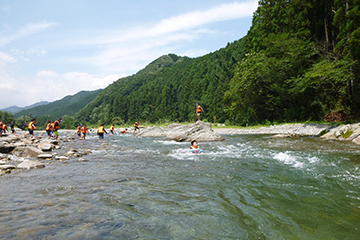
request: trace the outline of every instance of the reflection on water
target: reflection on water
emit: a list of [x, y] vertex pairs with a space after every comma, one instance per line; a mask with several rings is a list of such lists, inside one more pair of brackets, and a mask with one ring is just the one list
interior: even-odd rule
[[0, 238], [5, 239], [357, 239], [360, 233], [360, 213], [359, 178], [360, 148], [355, 145], [322, 141], [315, 138], [273, 139], [265, 135], [225, 136], [227, 141], [211, 143], [200, 143], [200, 147], [206, 151], [203, 155], [188, 155], [189, 143], [180, 143], [156, 138], [136, 138], [130, 135], [106, 135], [104, 142], [91, 135], [87, 140], [65, 143], [59, 153], [66, 152], [68, 148], [89, 149], [93, 153], [83, 157], [89, 162], [78, 162], [75, 157], [65, 162], [50, 161], [44, 169], [28, 170], [1, 176]]

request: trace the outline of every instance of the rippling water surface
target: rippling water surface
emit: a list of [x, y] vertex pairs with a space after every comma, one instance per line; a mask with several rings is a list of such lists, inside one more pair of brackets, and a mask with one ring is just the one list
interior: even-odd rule
[[64, 162], [50, 161], [44, 169], [27, 170], [0, 176], [0, 239], [7, 239], [360, 239], [360, 146], [324, 141], [314, 138], [274, 139], [264, 135], [225, 136], [226, 142], [200, 143], [205, 155], [188, 155], [189, 143], [179, 143], [157, 138], [136, 138], [130, 135], [106, 135], [104, 141], [99, 141], [94, 135], [83, 141], [64, 143], [58, 154], [71, 148], [92, 150], [92, 154], [84, 156], [89, 162], [78, 162], [75, 157]]

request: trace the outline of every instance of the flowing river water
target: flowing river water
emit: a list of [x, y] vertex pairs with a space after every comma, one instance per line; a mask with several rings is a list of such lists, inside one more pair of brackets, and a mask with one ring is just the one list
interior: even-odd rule
[[159, 138], [138, 138], [131, 135], [107, 135], [101, 142], [92, 134], [87, 140], [63, 143], [59, 154], [71, 148], [92, 150], [91, 154], [83, 156], [89, 162], [78, 162], [76, 157], [66, 161], [49, 161], [45, 168], [25, 170], [0, 176], [0, 239], [7, 239], [360, 239], [360, 147], [348, 143], [332, 142], [309, 137], [300, 138], [274, 139], [267, 135], [223, 135], [227, 140], [220, 142], [198, 143], [206, 154], [198, 155], [187, 154], [189, 143], [179, 143]]

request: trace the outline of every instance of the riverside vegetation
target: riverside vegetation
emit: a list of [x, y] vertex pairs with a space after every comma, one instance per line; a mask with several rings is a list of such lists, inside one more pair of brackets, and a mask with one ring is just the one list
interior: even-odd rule
[[[92, 97], [77, 99], [83, 103], [72, 110], [77, 110], [64, 112], [41, 106], [35, 111], [20, 112], [16, 114], [16, 123], [20, 126], [32, 117], [37, 117], [37, 126], [44, 126], [53, 114], [63, 118], [62, 127], [73, 128], [80, 122], [88, 125], [133, 123], [135, 121], [158, 123], [166, 121], [177, 122], [188, 122], [196, 119], [195, 105], [198, 101], [204, 109], [200, 119], [210, 122], [224, 123], [243, 126], [277, 122], [316, 121], [322, 120], [333, 121], [359, 121], [359, 111], [358, 84], [360, 49], [360, 19], [359, 0], [331, 0], [327, 1], [297, 0], [260, 0], [258, 8], [254, 14], [252, 24], [246, 36], [217, 51], [198, 58], [191, 58], [168, 54], [157, 59], [134, 75], [119, 79], [103, 90], [92, 93]], [[67, 107], [71, 105], [64, 99], [56, 103]]]

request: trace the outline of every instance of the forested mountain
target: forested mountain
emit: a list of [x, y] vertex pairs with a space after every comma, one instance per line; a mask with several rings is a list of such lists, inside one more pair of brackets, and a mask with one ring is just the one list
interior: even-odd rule
[[308, 0], [261, 0], [253, 18], [253, 24], [245, 39], [245, 50], [248, 56], [238, 64], [235, 71], [235, 75], [230, 84], [230, 89], [226, 94], [226, 98], [231, 104], [228, 110], [231, 116], [232, 121], [241, 124], [259, 122], [266, 120], [288, 121], [299, 120], [318, 120], [324, 117], [329, 120], [341, 120], [359, 118], [358, 78], [359, 74], [360, 42], [360, 0], [322, 0], [318, 1]]
[[246, 37], [228, 45], [224, 48], [199, 58], [192, 59], [171, 54], [159, 58], [134, 75], [120, 79], [109, 86], [95, 99], [77, 114], [76, 118], [80, 121], [94, 123], [112, 123], [131, 122], [136, 120], [153, 122], [164, 121], [195, 121], [195, 103], [199, 102], [205, 110], [201, 117], [211, 122], [229, 122], [242, 125], [261, 123], [268, 121], [297, 121], [326, 119], [331, 120], [343, 120], [360, 118], [357, 113], [359, 108], [358, 87], [360, 48], [360, 0], [260, 0], [258, 10], [254, 13], [252, 26]]
[[144, 69], [134, 75], [120, 79], [109, 86], [91, 103], [87, 107], [80, 111], [77, 116], [80, 121], [93, 123], [130, 122], [137, 120], [143, 121], [156, 122], [160, 120], [179, 121], [188, 121], [196, 119], [195, 108], [197, 101], [201, 104], [205, 111], [204, 118], [210, 117], [209, 121], [217, 120], [222, 122], [226, 120], [228, 116], [224, 111], [224, 93], [228, 88], [228, 84], [233, 76], [233, 69], [236, 63], [241, 59], [242, 45], [242, 40], [227, 45], [227, 47], [218, 51], [199, 58], [193, 59], [185, 57], [181, 57], [171, 54], [163, 56], [151, 63]]
[[260, 0], [258, 9], [254, 14], [251, 28], [245, 37], [217, 51], [198, 58], [181, 57], [174, 54], [170, 54], [160, 57], [134, 75], [119, 79], [102, 91], [94, 92], [83, 98], [67, 97], [60, 101], [16, 114], [15, 117], [26, 114], [33, 117], [42, 116], [43, 120], [63, 116], [67, 119], [61, 126], [73, 127], [79, 122], [97, 124], [111, 124], [131, 123], [136, 120], [151, 122], [177, 121], [183, 122], [196, 120], [195, 106], [198, 101], [204, 109], [200, 119], [212, 122], [227, 122], [238, 125], [249, 125], [268, 122], [314, 121], [325, 119], [329, 121], [342, 120], [360, 120], [358, 90], [360, 47], [360, 0]]
[[23, 110], [29, 109], [34, 107], [48, 104], [50, 102], [45, 101], [41, 101], [31, 105], [23, 107], [19, 107], [14, 105], [15, 106], [11, 106], [3, 109], [0, 109], [2, 111], [4, 111], [14, 114]]
[[36, 118], [37, 129], [44, 129], [49, 120], [53, 121], [59, 118], [59, 117], [63, 118], [62, 127], [70, 129], [76, 127], [76, 120], [74, 117], [78, 112], [79, 110], [83, 108], [94, 99], [97, 95], [103, 91], [103, 89], [92, 91], [81, 91], [74, 95], [70, 95], [65, 97], [61, 99], [50, 103], [46, 105], [39, 106], [29, 109], [21, 111], [15, 114], [16, 122], [17, 126], [21, 128], [26, 129], [28, 124], [32, 118]]
[[49, 103], [45, 105], [38, 106], [33, 108], [21, 111], [15, 114], [14, 117], [16, 118], [23, 115], [27, 115], [32, 117], [47, 116], [51, 119], [54, 119], [66, 115], [71, 116], [75, 116], [77, 112], [83, 108], [97, 96], [103, 89], [93, 91], [81, 91], [73, 95], [69, 95], [59, 100]]

